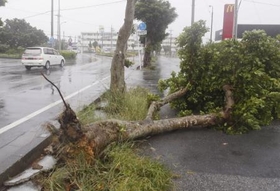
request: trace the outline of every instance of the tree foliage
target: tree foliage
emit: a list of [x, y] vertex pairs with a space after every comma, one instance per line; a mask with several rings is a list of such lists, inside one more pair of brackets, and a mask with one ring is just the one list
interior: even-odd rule
[[39, 30], [35, 27], [33, 27], [23, 19], [16, 19], [16, 18], [12, 20], [7, 19], [4, 26], [0, 30], [0, 44], [8, 45], [11, 48], [26, 47], [33, 46], [37, 46], [47, 42], [48, 41], [48, 37], [46, 36], [42, 30]]
[[[5, 5], [7, 2], [7, 0], [0, 0], [0, 7], [2, 6], [6, 6]], [[1, 19], [0, 17], [0, 26], [4, 25], [3, 24], [2, 20]]]
[[175, 8], [171, 7], [171, 5], [168, 1], [162, 0], [138, 0], [135, 7], [135, 18], [138, 20], [145, 22], [147, 26], [146, 44], [144, 59], [144, 66], [146, 66], [150, 65], [150, 57], [152, 51], [157, 50], [158, 46], [165, 38], [168, 34], [167, 32], [166, 34], [166, 28], [167, 30], [169, 24], [173, 22], [176, 19], [177, 15], [175, 11]]
[[232, 88], [234, 103], [231, 114], [230, 120], [225, 122], [222, 128], [229, 133], [242, 133], [252, 129], [259, 129], [260, 126], [269, 124], [274, 119], [280, 117], [280, 107], [279, 103], [280, 99], [280, 56], [279, 41], [266, 35], [264, 31], [259, 30], [249, 31], [245, 32], [241, 41], [233, 40], [226, 40], [219, 43], [210, 43], [203, 46], [201, 38], [206, 32], [205, 22], [199, 21], [192, 26], [185, 28], [183, 33], [178, 37], [178, 43], [180, 47], [179, 56], [181, 60], [180, 67], [181, 70], [177, 74], [173, 72], [171, 78], [160, 82], [161, 89], [170, 88], [170, 92], [174, 92], [187, 86], [189, 90], [187, 95], [183, 98], [172, 103], [172, 105], [181, 110], [181, 116], [198, 112], [206, 113], [220, 111], [224, 106], [224, 95], [222, 87], [226, 85]]
[[0, 0], [0, 6], [5, 6], [5, 5], [7, 2], [7, 0]]

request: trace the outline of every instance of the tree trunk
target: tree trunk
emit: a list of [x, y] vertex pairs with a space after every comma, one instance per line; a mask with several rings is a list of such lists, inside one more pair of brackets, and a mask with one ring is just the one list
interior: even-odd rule
[[143, 63], [143, 67], [147, 67], [151, 66], [151, 50], [152, 50], [150, 41], [148, 38], [145, 44], [145, 50]]
[[116, 47], [112, 61], [111, 66], [111, 77], [110, 90], [114, 92], [115, 91], [125, 92], [125, 86], [126, 88], [124, 76], [124, 67], [125, 59], [126, 47], [127, 41], [131, 33], [132, 28], [133, 24], [135, 8], [135, 4], [136, 0], [127, 0], [126, 10], [125, 15], [124, 23], [122, 27], [121, 27], [119, 31], [118, 36]]
[[[157, 102], [153, 102], [150, 106], [145, 120], [139, 121], [124, 121], [112, 119], [101, 121], [87, 125], [81, 129], [75, 114], [71, 109], [69, 105], [58, 120], [61, 124], [62, 136], [73, 145], [74, 149], [63, 149], [66, 150], [77, 150], [69, 152], [74, 156], [77, 152], [84, 151], [88, 160], [91, 161], [109, 144], [115, 141], [122, 141], [129, 140], [170, 131], [178, 129], [182, 129], [192, 127], [207, 127], [222, 123], [226, 120], [230, 119], [231, 109], [234, 103], [232, 93], [232, 86], [226, 85], [222, 88], [225, 92], [225, 108], [220, 113], [216, 113], [201, 115], [194, 115], [176, 118], [157, 120], [152, 119], [153, 114], [160, 109], [160, 107], [170, 102], [183, 96], [187, 93], [187, 87], [172, 94]], [[71, 158], [68, 151], [67, 157]]]

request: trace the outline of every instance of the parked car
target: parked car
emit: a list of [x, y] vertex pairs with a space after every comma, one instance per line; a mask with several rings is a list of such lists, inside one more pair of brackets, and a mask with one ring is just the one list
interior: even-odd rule
[[65, 60], [63, 56], [59, 54], [60, 53], [56, 50], [52, 48], [46, 47], [27, 47], [23, 54], [21, 61], [27, 70], [30, 70], [32, 66], [33, 67], [43, 67], [48, 70], [51, 66], [56, 65], [60, 65], [58, 66], [63, 67], [65, 62]]

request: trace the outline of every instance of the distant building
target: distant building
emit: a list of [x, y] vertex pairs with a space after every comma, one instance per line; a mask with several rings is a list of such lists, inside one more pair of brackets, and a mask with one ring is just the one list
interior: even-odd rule
[[[238, 24], [237, 29], [237, 38], [242, 38], [242, 36], [245, 31], [260, 30], [264, 30], [268, 36], [275, 37], [279, 34], [280, 34], [280, 25], [261, 24]], [[223, 30], [222, 29], [215, 32], [215, 41], [219, 41], [222, 40], [222, 34]]]
[[[113, 51], [116, 49], [116, 45], [118, 36], [118, 33], [114, 32], [105, 32], [105, 31], [101, 33], [99, 32], [82, 32], [78, 39], [80, 43], [80, 49], [84, 51], [87, 51], [90, 43], [92, 44], [96, 41], [100, 50]], [[135, 46], [136, 48], [136, 43], [135, 38], [131, 35], [128, 40], [128, 50], [134, 50]]]
[[280, 25], [261, 24], [238, 24], [237, 33], [237, 38], [242, 38], [242, 36], [245, 31], [260, 30], [264, 30], [268, 36], [275, 37], [279, 34], [280, 34]]
[[[98, 46], [97, 50], [103, 51], [106, 52], [112, 52], [116, 49], [116, 45], [118, 36], [118, 32], [101, 32], [97, 31], [99, 32], [82, 32], [80, 37], [79, 35], [78, 40], [79, 43], [77, 45], [80, 50], [84, 52], [84, 51], [88, 51], [90, 43], [92, 44], [92, 49], [94, 44], [92, 43], [97, 42]], [[172, 54], [175, 54], [177, 51], [176, 41], [176, 37], [173, 37], [169, 36], [164, 40], [163, 41], [161, 46], [167, 46], [171, 47]], [[138, 37], [134, 34], [129, 37], [127, 50], [131, 51], [136, 50], [138, 50], [138, 43], [139, 37]], [[141, 44], [139, 44], [139, 48], [142, 50], [143, 48]], [[161, 51], [163, 52], [163, 48]]]
[[168, 53], [172, 55], [172, 56], [176, 56], [174, 55], [176, 54], [178, 49], [176, 43], [176, 41], [177, 37], [167, 36], [169, 37], [167, 37], [163, 40], [161, 45], [162, 49], [161, 48], [161, 53], [165, 53], [164, 50], [163, 46], [164, 47], [168, 47], [170, 48], [171, 46], [171, 52]]

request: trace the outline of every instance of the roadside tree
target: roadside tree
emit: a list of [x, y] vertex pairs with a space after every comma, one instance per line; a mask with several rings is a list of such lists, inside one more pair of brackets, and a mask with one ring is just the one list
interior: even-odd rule
[[[229, 133], [244, 133], [250, 130], [260, 129], [260, 126], [267, 125], [273, 120], [280, 117], [280, 107], [279, 103], [280, 99], [280, 55], [279, 42], [274, 38], [267, 36], [265, 32], [260, 30], [248, 31], [244, 33], [241, 41], [233, 40], [226, 40], [219, 43], [202, 44], [202, 37], [207, 31], [204, 21], [199, 21], [192, 26], [185, 28], [183, 33], [178, 38], [178, 43], [180, 47], [179, 54], [181, 61], [180, 68], [182, 69], [177, 74], [173, 73], [171, 78], [160, 82], [160, 86], [164, 89], [169, 88], [171, 93], [173, 93], [183, 88], [188, 87], [188, 93], [182, 98], [172, 102], [172, 106], [180, 110], [182, 116], [200, 113], [218, 113], [223, 110], [224, 112], [219, 114], [225, 119], [220, 124], [220, 128]], [[225, 106], [225, 100], [230, 100]], [[228, 98], [225, 97], [224, 92], [225, 91]]]
[[39, 30], [35, 27], [33, 27], [23, 19], [16, 19], [16, 18], [12, 20], [6, 19], [5, 24], [1, 29], [0, 27], [0, 44], [7, 45], [11, 48], [13, 49], [17, 49], [19, 47], [23, 47], [38, 46], [48, 42], [48, 38], [44, 33], [42, 30]]
[[98, 47], [98, 43], [95, 39], [93, 43], [92, 42], [92, 47], [93, 45], [95, 52], [97, 47]]
[[[7, 0], [0, 0], [0, 7], [2, 6], [6, 6], [5, 5], [7, 2]], [[3, 24], [2, 20], [1, 19], [0, 17], [0, 26], [4, 25]]]
[[124, 92], [126, 88], [125, 80], [124, 77], [124, 73], [125, 59], [127, 48], [127, 42], [131, 33], [133, 27], [133, 23], [135, 10], [135, 6], [136, 0], [127, 0], [124, 23], [120, 29], [118, 35], [116, 47], [112, 61], [111, 66], [111, 77], [110, 90], [113, 92]]
[[170, 24], [176, 19], [177, 15], [175, 11], [175, 8], [171, 7], [170, 3], [168, 1], [162, 0], [138, 0], [136, 4], [135, 11], [135, 18], [138, 20], [145, 22], [147, 26], [147, 32], [146, 39], [142, 41], [145, 45], [144, 61], [143, 66], [146, 67], [151, 65], [151, 55], [153, 51], [157, 51], [159, 46], [164, 39], [168, 36], [168, 33], [166, 33], [166, 28], [167, 30], [169, 24]]

